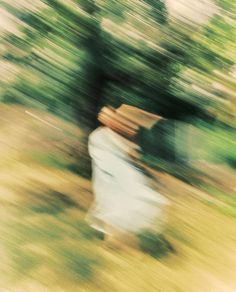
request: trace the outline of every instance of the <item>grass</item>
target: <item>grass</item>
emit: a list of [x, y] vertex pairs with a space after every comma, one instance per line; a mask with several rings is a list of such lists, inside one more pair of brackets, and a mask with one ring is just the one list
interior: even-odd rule
[[185, 236], [179, 231], [173, 228], [169, 227], [166, 231], [167, 235], [168, 235], [173, 238], [179, 241], [184, 244], [188, 245], [189, 243], [189, 242]]
[[100, 261], [96, 255], [90, 250], [83, 249], [79, 249], [74, 247], [72, 248], [68, 246], [66, 247], [61, 246], [54, 254], [55, 258], [56, 258], [64, 264], [62, 265], [61, 266], [62, 272], [66, 274], [70, 279], [75, 280], [85, 280], [87, 281], [92, 279], [94, 274], [94, 266], [97, 266], [100, 262]]
[[166, 256], [171, 252], [174, 252], [174, 248], [172, 246], [165, 237], [161, 234], [156, 234], [152, 232], [148, 231], [144, 231], [138, 235], [139, 240], [139, 244], [142, 251], [150, 255], [156, 259], [158, 259], [162, 258]]
[[[67, 170], [68, 162], [63, 160], [50, 143], [49, 137], [51, 132], [44, 129], [40, 135], [40, 140], [47, 141], [47, 147], [38, 149], [34, 146], [34, 151], [38, 154], [35, 161], [32, 152], [32, 144], [24, 140], [24, 156], [19, 149], [12, 153], [11, 165], [6, 163], [0, 177], [0, 253], [1, 259], [0, 268], [1, 272], [0, 291], [30, 291], [39, 292], [44, 291], [129, 292], [158, 291], [173, 292], [177, 291], [188, 292], [208, 291], [235, 291], [235, 257], [234, 253], [236, 233], [235, 217], [229, 216], [227, 207], [234, 213], [235, 207], [234, 199], [220, 190], [209, 190], [214, 197], [223, 202], [221, 211], [204, 203], [198, 198], [190, 195], [181, 181], [165, 176], [160, 177], [164, 195], [168, 196], [171, 204], [165, 237], [159, 235], [145, 234], [140, 235], [143, 252], [138, 250], [114, 251], [103, 248], [100, 235], [88, 226], [84, 219], [88, 207], [91, 203], [91, 187], [90, 182]], [[15, 136], [11, 141], [12, 134], [17, 132], [19, 123], [14, 120], [17, 115], [17, 109], [6, 124], [13, 132], [8, 133], [6, 129], [0, 133], [2, 140], [18, 149], [22, 144], [22, 135]], [[34, 136], [32, 122], [27, 129], [27, 137]], [[0, 161], [4, 161], [5, 152], [0, 152]], [[177, 252], [173, 252], [169, 245], [169, 241]], [[4, 117], [7, 118], [7, 109], [4, 107]], [[66, 138], [61, 135], [61, 140]], [[54, 159], [49, 158], [53, 154]]]
[[206, 200], [205, 199], [204, 203], [207, 204], [220, 212], [225, 215], [231, 217], [236, 218], [236, 196], [233, 194], [225, 193], [224, 191], [220, 190], [219, 189], [212, 186], [206, 185], [202, 185], [202, 188], [209, 194], [224, 204], [218, 204], [214, 202], [210, 202]]
[[60, 169], [62, 170], [67, 168], [68, 162], [66, 159], [58, 155], [52, 154], [47, 154], [41, 151], [33, 151], [35, 152], [28, 153], [27, 156], [28, 160], [29, 160], [32, 162], [39, 164], [43, 166], [52, 168], [56, 169]]
[[42, 166], [49, 167], [55, 169], [63, 170], [67, 170], [78, 175], [88, 179], [92, 178], [91, 177], [90, 159], [85, 159], [84, 163], [80, 163], [74, 158], [75, 159], [70, 158], [70, 159], [63, 157], [66, 155], [58, 154], [47, 154], [41, 151], [35, 151], [27, 154], [27, 159]]
[[220, 205], [214, 202], [207, 200], [202, 200], [203, 203], [208, 206], [212, 208], [222, 214], [228, 217], [235, 218], [236, 218], [236, 208], [232, 206], [228, 205], [221, 205], [220, 203]]
[[36, 256], [38, 255], [34, 253], [20, 248], [16, 248], [11, 250], [12, 254], [13, 254], [12, 258], [14, 267], [14, 271], [22, 275], [22, 271], [25, 274], [27, 274], [33, 269], [37, 267], [38, 265], [43, 264], [44, 260], [42, 257]]
[[71, 163], [67, 165], [67, 169], [73, 173], [74, 173], [87, 179], [90, 179], [91, 177], [91, 172], [90, 163], [91, 162], [87, 161], [83, 164], [79, 164], [78, 162], [76, 163]]
[[233, 194], [227, 193], [215, 187], [207, 185], [202, 185], [201, 187], [209, 194], [223, 202], [230, 205], [231, 206], [236, 208], [236, 196]]
[[235, 160], [236, 138], [235, 131], [222, 128], [223, 127], [215, 127], [207, 125], [203, 123], [199, 128], [201, 131], [200, 143], [198, 142], [199, 145], [198, 154], [199, 157], [208, 161], [216, 163], [227, 163], [230, 167], [235, 168]]
[[11, 257], [13, 263], [13, 277], [21, 275], [30, 276], [36, 271], [42, 267], [46, 267], [50, 270], [60, 274], [64, 271], [69, 279], [76, 281], [92, 280], [94, 272], [94, 267], [97, 267], [102, 261], [99, 255], [91, 244], [91, 242], [99, 240], [93, 230], [81, 219], [73, 220], [75, 219], [65, 212], [70, 208], [77, 208], [76, 212], [82, 212], [77, 207], [73, 200], [69, 200], [65, 195], [49, 190], [50, 195], [53, 195], [57, 198], [53, 202], [53, 209], [49, 200], [48, 207], [44, 201], [44, 206], [39, 207], [36, 200], [28, 202], [21, 211], [21, 219], [8, 225], [8, 239], [5, 243], [6, 248]]
[[70, 208], [81, 208], [77, 202], [76, 202], [66, 195], [60, 192], [53, 190], [48, 189], [45, 193], [41, 194], [43, 195], [37, 193], [37, 192], [31, 195], [33, 198], [33, 203], [30, 208], [35, 212], [37, 213], [41, 213], [56, 214], [65, 210], [63, 209]]

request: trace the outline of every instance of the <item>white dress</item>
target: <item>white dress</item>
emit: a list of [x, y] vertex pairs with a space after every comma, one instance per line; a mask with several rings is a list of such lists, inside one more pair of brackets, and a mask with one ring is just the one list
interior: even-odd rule
[[103, 225], [104, 223], [115, 228], [120, 231], [138, 233], [143, 230], [152, 228], [162, 221], [163, 215], [163, 207], [168, 205], [168, 200], [148, 186], [146, 176], [133, 164], [128, 155], [129, 146], [125, 143], [123, 138], [108, 128], [104, 127], [100, 127], [93, 132], [89, 138], [89, 153], [92, 159], [92, 165], [93, 175], [92, 180], [95, 199], [93, 205], [88, 214], [87, 219], [91, 226], [101, 231], [106, 232]]

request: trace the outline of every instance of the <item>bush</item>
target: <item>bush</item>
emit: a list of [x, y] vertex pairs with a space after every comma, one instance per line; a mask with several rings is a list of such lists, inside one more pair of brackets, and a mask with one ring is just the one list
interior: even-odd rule
[[89, 161], [86, 163], [80, 162], [76, 163], [72, 163], [67, 166], [67, 169], [72, 172], [76, 174], [81, 176], [86, 179], [90, 179], [91, 177], [91, 170], [90, 161]]
[[170, 252], [173, 252], [174, 250], [170, 243], [166, 240], [162, 234], [157, 234], [150, 231], [145, 231], [138, 235], [141, 250], [148, 254], [157, 259], [161, 258], [165, 256]]
[[228, 156], [230, 157], [226, 157], [226, 159], [225, 159], [227, 163], [231, 168], [236, 169], [236, 158], [234, 157]]

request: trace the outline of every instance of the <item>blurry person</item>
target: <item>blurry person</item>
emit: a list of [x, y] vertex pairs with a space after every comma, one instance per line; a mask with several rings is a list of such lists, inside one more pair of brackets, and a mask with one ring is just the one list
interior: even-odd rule
[[144, 230], [158, 230], [157, 225], [162, 222], [164, 206], [168, 205], [168, 200], [152, 189], [149, 185], [144, 170], [139, 161], [139, 154], [141, 150], [137, 143], [140, 127], [150, 128], [161, 118], [157, 116], [138, 109], [134, 107], [123, 105], [118, 110], [108, 107], [104, 107], [99, 114], [98, 118], [102, 126], [95, 130], [89, 137], [89, 153], [92, 159], [92, 177], [95, 200], [87, 216], [88, 221], [92, 227], [104, 233], [106, 242], [116, 246], [125, 241], [129, 244], [135, 241], [135, 235], [139, 234]]

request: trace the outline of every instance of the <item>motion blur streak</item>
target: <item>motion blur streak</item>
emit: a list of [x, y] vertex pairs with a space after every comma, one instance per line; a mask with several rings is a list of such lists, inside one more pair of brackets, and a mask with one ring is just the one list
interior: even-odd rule
[[[236, 2], [231, 0], [105, 0], [0, 0], [0, 6], [0, 183], [1, 232], [0, 241], [1, 264], [0, 291], [120, 291], [174, 291], [194, 292], [205, 291], [236, 291], [235, 269], [236, 209], [236, 185], [235, 181], [236, 157]], [[93, 199], [91, 183], [91, 163], [87, 147], [89, 134], [100, 125], [97, 116], [103, 106], [118, 109], [123, 103], [162, 117], [149, 131], [142, 126], [139, 138], [140, 161], [148, 170], [153, 188], [167, 198], [170, 203], [163, 234], [146, 233], [137, 235], [138, 247], [127, 246], [120, 250], [108, 248], [104, 245], [103, 234], [92, 229], [84, 219]], [[125, 122], [131, 126], [129, 134], [136, 135], [136, 127], [129, 121]]]

